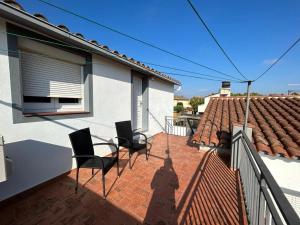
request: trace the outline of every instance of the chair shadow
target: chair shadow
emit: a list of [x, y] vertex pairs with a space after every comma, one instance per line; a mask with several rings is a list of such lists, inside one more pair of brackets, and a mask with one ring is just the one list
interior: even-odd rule
[[142, 225], [141, 221], [140, 221], [120, 208], [111, 203], [107, 200], [102, 199], [100, 195], [81, 185], [78, 193], [76, 195], [73, 188], [76, 183], [75, 179], [71, 176], [65, 175], [46, 185], [41, 187], [34, 191], [17, 198], [0, 208], [1, 225], [21, 224], [25, 225], [26, 224], [129, 224]]

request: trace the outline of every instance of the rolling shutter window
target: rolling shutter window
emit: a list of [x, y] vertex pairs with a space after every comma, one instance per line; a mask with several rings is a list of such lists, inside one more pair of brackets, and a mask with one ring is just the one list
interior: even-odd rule
[[56, 97], [75, 98], [82, 98], [82, 90], [81, 65], [75, 64], [60, 60], [26, 52], [21, 53], [21, 68], [23, 84], [23, 95], [26, 96]]

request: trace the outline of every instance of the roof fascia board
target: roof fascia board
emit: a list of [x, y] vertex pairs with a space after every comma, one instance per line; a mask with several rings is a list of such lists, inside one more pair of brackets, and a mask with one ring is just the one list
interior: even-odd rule
[[123, 59], [116, 55], [110, 52], [103, 49], [96, 45], [91, 43], [84, 39], [80, 38], [74, 34], [74, 35], [57, 27], [56, 26], [45, 21], [41, 20], [26, 12], [15, 8], [7, 4], [0, 2], [0, 15], [8, 20], [32, 29], [47, 35], [51, 36], [51, 37], [63, 42], [67, 42], [72, 45], [74, 45], [80, 48], [86, 49], [88, 51], [92, 51], [92, 53], [101, 55], [118, 62], [126, 65], [133, 69], [138, 71], [147, 75], [154, 76], [171, 83], [178, 85], [182, 83], [167, 78], [156, 73], [148, 71], [148, 70], [127, 60]]

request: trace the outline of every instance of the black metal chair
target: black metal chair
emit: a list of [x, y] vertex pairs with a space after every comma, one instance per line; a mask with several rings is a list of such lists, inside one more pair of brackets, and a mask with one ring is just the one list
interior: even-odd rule
[[[78, 186], [79, 168], [92, 168], [92, 177], [94, 174], [94, 169], [102, 169], [103, 195], [105, 200], [106, 196], [105, 189], [105, 174], [113, 167], [116, 162], [117, 166], [117, 173], [119, 178], [119, 149], [117, 145], [113, 143], [97, 143], [93, 144], [89, 128], [85, 128], [74, 132], [69, 134], [69, 137], [75, 154], [72, 158], [76, 158], [77, 165], [76, 184], [75, 192], [77, 193]], [[96, 145], [108, 145], [113, 146], [116, 150], [116, 156], [108, 157], [102, 157], [94, 155], [94, 147], [92, 147]]]
[[[127, 148], [129, 152], [129, 165], [130, 169], [132, 168], [131, 159], [132, 154], [139, 151], [144, 150], [146, 150], [146, 160], [148, 160], [148, 151], [150, 151], [147, 147], [148, 142], [147, 137], [146, 135], [140, 132], [136, 132], [136, 130], [132, 130], [131, 121], [120, 121], [122, 122], [117, 122], [115, 123], [117, 134], [118, 143], [118, 147], [122, 146], [123, 147]], [[139, 140], [133, 138], [138, 135], [144, 136], [144, 140], [141, 140], [145, 143], [140, 143]]]

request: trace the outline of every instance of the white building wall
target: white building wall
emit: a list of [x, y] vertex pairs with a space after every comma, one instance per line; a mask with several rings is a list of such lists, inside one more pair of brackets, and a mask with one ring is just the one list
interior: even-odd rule
[[[123, 120], [127, 120], [131, 118], [131, 73], [130, 69], [124, 67], [95, 57], [94, 62], [100, 63], [93, 68], [93, 116], [89, 117], [73, 118], [69, 116], [63, 116], [66, 118], [57, 120], [53, 117], [49, 120], [44, 121], [13, 124], [11, 107], [8, 105], [11, 99], [7, 93], [11, 92], [10, 88], [9, 77], [8, 73], [1, 73], [0, 82], [1, 88], [0, 100], [6, 104], [0, 104], [0, 132], [5, 138], [5, 147], [6, 155], [12, 159], [13, 163], [13, 172], [6, 182], [0, 183], [0, 200], [4, 199], [57, 176], [68, 171], [76, 166], [75, 161], [71, 159], [72, 152], [68, 134], [78, 129], [90, 127], [94, 142], [113, 141], [116, 135], [114, 125], [115, 121]], [[98, 151], [96, 148], [96, 154], [105, 155], [111, 152], [111, 149], [102, 147]], [[2, 57], [0, 65], [1, 68], [8, 64], [6, 59]]]
[[278, 184], [282, 189], [288, 199], [300, 217], [300, 174], [299, 176], [300, 168], [300, 164], [299, 160], [288, 159], [280, 157], [269, 156], [265, 155], [261, 155], [261, 157], [268, 168], [272, 174], [274, 178]]
[[205, 110], [210, 100], [210, 98], [215, 97], [220, 97], [220, 93], [217, 93], [217, 94], [206, 96], [204, 99], [204, 104], [198, 105], [198, 113], [204, 113]]
[[[13, 160], [13, 170], [11, 175], [7, 181], [0, 183], [0, 201], [10, 197], [64, 173], [70, 170], [76, 166], [75, 160], [71, 158], [73, 154], [68, 136], [69, 133], [79, 129], [89, 127], [92, 135], [94, 142], [115, 141], [116, 132], [114, 122], [124, 120], [130, 120], [132, 111], [131, 104], [131, 69], [123, 65], [100, 56], [93, 55], [93, 72], [92, 76], [93, 84], [93, 103], [92, 101], [93, 112], [92, 116], [73, 116], [67, 115], [58, 117], [54, 116], [40, 118], [35, 122], [13, 123], [11, 87], [9, 64], [7, 53], [0, 51], [0, 58], [0, 136], [3, 135], [5, 139], [5, 154]], [[149, 133], [153, 135], [164, 130], [164, 119], [166, 115], [171, 116], [173, 111], [173, 85], [167, 82], [156, 79], [149, 81]], [[0, 49], [7, 49], [7, 41], [6, 34], [5, 23], [0, 17]], [[96, 154], [103, 155], [110, 153], [112, 149], [99, 146], [96, 150]]]
[[172, 116], [173, 114], [173, 109], [174, 89], [174, 85], [157, 79], [150, 79], [149, 82], [149, 105], [148, 109], [149, 115], [149, 133], [153, 135], [154, 134], [164, 131], [165, 127], [165, 117], [168, 116]]

